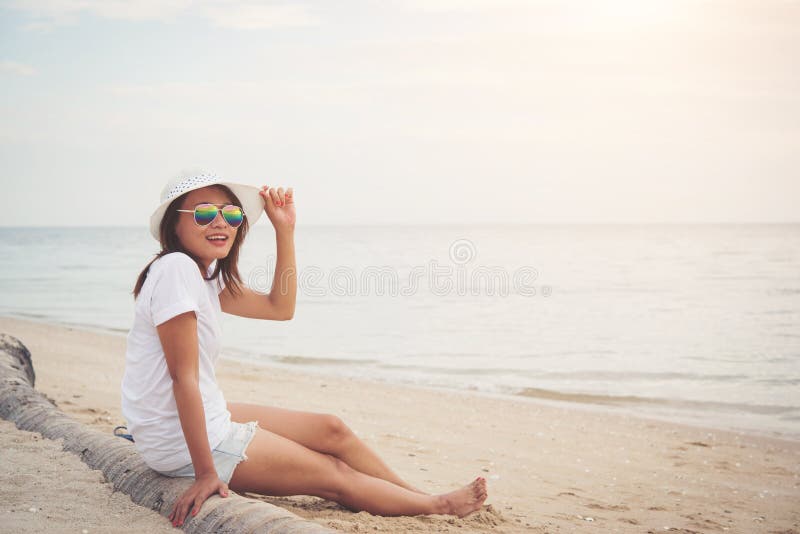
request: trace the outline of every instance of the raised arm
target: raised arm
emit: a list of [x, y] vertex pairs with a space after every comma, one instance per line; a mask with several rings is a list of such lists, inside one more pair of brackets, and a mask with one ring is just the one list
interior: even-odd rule
[[220, 304], [223, 312], [255, 319], [288, 320], [294, 316], [297, 290], [297, 274], [294, 239], [296, 215], [292, 188], [287, 189], [285, 194], [283, 188], [268, 188], [264, 186], [261, 193], [265, 201], [265, 210], [275, 229], [276, 243], [276, 266], [272, 286], [269, 294], [261, 294], [243, 286], [241, 295], [235, 295], [226, 287], [220, 294]]
[[196, 314], [192, 311], [175, 316], [156, 327], [158, 332], [173, 385], [173, 391], [181, 425], [195, 472], [195, 483], [177, 500], [169, 517], [175, 527], [182, 525], [191, 508], [194, 516], [198, 512], [203, 502], [212, 494], [218, 493], [224, 497], [228, 495], [228, 487], [217, 475], [208, 441], [204, 409], [199, 386], [199, 362]]

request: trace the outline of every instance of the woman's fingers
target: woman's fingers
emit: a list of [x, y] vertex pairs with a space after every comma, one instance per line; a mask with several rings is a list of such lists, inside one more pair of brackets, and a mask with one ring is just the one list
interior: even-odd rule
[[194, 499], [194, 505], [191, 511], [192, 516], [196, 516], [199, 512], [202, 505], [206, 498], [207, 497], [200, 498], [200, 496], [198, 496], [198, 497]]
[[182, 502], [176, 518], [173, 524], [177, 526], [181, 526], [186, 519], [189, 514], [189, 509], [198, 501], [195, 499], [190, 497], [190, 498]]
[[173, 526], [176, 526], [177, 522], [178, 512], [180, 507], [181, 499], [179, 499], [175, 504], [169, 518], [170, 520], [173, 524]]
[[283, 187], [275, 187], [261, 186], [262, 195], [266, 201], [271, 201], [274, 206], [284, 206], [287, 204], [293, 203], [293, 188], [284, 189]]
[[184, 522], [192, 507], [192, 506], [196, 504], [198, 509], [203, 500], [198, 501], [196, 491], [194, 487], [190, 487], [179, 499], [176, 503], [170, 518], [174, 526], [181, 526]]
[[176, 516], [173, 522], [174, 527], [175, 526], [180, 526], [183, 524], [183, 520], [185, 517], [184, 506], [182, 503], [176, 514]]
[[279, 197], [276, 188], [270, 188], [269, 192], [271, 197], [272, 201], [275, 205], [279, 205]]
[[272, 188], [263, 185], [262, 189], [261, 194], [264, 199], [265, 208], [271, 205], [274, 206], [273, 198], [271, 192]]
[[183, 501], [182, 507], [180, 512], [178, 516], [179, 525], [182, 525], [186, 518], [193, 503], [194, 499], [191, 496]]
[[176, 502], [168, 518], [172, 522], [173, 526], [181, 526], [190, 513], [193, 517], [198, 514], [204, 502], [214, 493], [218, 493], [223, 497], [227, 497], [229, 493], [228, 485], [220, 480], [218, 485], [207, 490], [191, 488], [184, 493]]
[[172, 517], [168, 520], [172, 521], [172, 527], [176, 527], [181, 524], [180, 518], [181, 516], [181, 510], [183, 507], [183, 497], [175, 503], [175, 508], [172, 512]]

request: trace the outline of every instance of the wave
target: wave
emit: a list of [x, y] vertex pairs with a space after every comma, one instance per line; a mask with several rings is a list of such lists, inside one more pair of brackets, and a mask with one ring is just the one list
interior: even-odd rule
[[330, 358], [303, 356], [267, 356], [272, 361], [285, 364], [296, 365], [330, 365], [334, 366], [343, 365], [354, 365], [373, 364], [378, 362], [378, 360], [370, 359], [357, 359], [335, 358]]
[[548, 400], [589, 404], [614, 405], [621, 406], [642, 404], [663, 406], [686, 410], [701, 411], [742, 412], [773, 415], [798, 413], [800, 408], [792, 406], [734, 403], [715, 401], [685, 400], [631, 395], [613, 395], [563, 392], [538, 388], [524, 388], [514, 393], [519, 396]]

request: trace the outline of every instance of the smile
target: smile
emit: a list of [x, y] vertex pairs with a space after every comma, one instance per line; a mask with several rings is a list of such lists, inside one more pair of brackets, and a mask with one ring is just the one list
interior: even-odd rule
[[228, 240], [228, 236], [222, 235], [211, 235], [206, 238], [207, 240], [213, 244], [218, 246], [226, 244]]

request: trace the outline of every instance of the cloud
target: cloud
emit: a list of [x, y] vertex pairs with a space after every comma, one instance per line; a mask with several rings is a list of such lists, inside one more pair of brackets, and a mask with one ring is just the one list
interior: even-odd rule
[[553, 2], [548, 1], [520, 0], [398, 0], [395, 4], [401, 7], [413, 11], [436, 13], [475, 12], [483, 12], [522, 8], [526, 9], [548, 4]]
[[171, 18], [191, 5], [191, 0], [137, 0], [133, 1], [115, 0], [11, 0], [4, 3], [5, 7], [26, 13], [34, 19], [26, 26], [26, 29], [48, 29], [55, 26], [75, 24], [80, 16], [84, 14], [90, 14], [101, 18], [138, 21]]
[[37, 74], [37, 70], [33, 67], [25, 64], [7, 60], [0, 61], [0, 72], [9, 73], [21, 76], [31, 76]]
[[321, 21], [312, 14], [308, 6], [301, 3], [269, 3], [240, 0], [225, 1], [221, 0], [11, 0], [4, 3], [5, 7], [26, 13], [34, 19], [24, 27], [30, 30], [46, 30], [56, 26], [76, 24], [82, 15], [90, 15], [101, 18], [132, 21], [161, 20], [170, 20], [183, 15], [194, 15], [205, 19], [214, 25], [231, 29], [252, 30], [280, 27], [298, 27], [318, 25]]
[[284, 5], [269, 5], [238, 2], [226, 2], [213, 5], [207, 5], [202, 8], [205, 17], [218, 26], [227, 28], [248, 30], [281, 27], [298, 27], [319, 25], [319, 19], [311, 14], [308, 7], [300, 4]]

